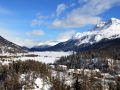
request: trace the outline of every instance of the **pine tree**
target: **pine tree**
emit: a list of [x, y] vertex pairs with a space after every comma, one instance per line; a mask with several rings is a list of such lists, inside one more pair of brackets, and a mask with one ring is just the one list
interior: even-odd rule
[[81, 90], [79, 81], [78, 80], [78, 76], [75, 81], [75, 82], [74, 86], [75, 90]]

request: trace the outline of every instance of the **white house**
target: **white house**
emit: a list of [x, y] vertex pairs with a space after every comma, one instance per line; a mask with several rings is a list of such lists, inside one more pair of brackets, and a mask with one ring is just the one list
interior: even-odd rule
[[67, 70], [67, 66], [65, 65], [58, 65], [57, 68], [57, 70], [63, 71]]
[[104, 79], [109, 77], [112, 76], [108, 73], [101, 73], [102, 78], [104, 78]]
[[109, 85], [105, 84], [107, 85], [102, 85], [102, 90], [109, 90]]
[[55, 69], [55, 65], [49, 65], [51, 69]]
[[73, 69], [68, 69], [67, 71], [68, 75], [69, 75], [73, 74], [75, 70]]

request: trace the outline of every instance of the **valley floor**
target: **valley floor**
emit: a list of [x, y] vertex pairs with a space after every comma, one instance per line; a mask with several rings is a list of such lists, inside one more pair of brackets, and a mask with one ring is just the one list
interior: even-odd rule
[[[22, 90], [69, 90], [120, 90], [120, 60], [114, 60], [109, 58], [104, 59], [100, 58], [86, 59], [82, 57], [81, 56], [86, 55], [84, 54], [80, 56], [78, 55], [72, 55], [72, 52], [30, 52], [28, 53], [24, 53], [13, 55], [8, 55], [10, 54], [4, 55], [2, 55], [0, 59], [0, 85], [4, 86], [0, 88], [0, 90], [4, 90], [6, 88], [10, 89], [11, 83], [5, 83], [9, 81], [13, 82], [17, 82], [17, 84], [21, 87], [16, 87], [16, 83], [11, 84], [14, 86], [14, 88], [22, 88]], [[102, 66], [101, 66], [100, 70], [99, 67], [95, 65], [99, 65], [100, 62]], [[74, 67], [78, 64], [79, 68]], [[71, 60], [73, 59], [74, 61]], [[23, 81], [23, 85], [22, 83]]]

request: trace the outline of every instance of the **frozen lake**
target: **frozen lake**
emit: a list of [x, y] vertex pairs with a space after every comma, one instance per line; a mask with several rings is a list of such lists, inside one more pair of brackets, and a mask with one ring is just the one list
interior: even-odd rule
[[56, 60], [60, 58], [62, 56], [67, 56], [73, 53], [71, 52], [30, 52], [27, 54], [34, 54], [39, 56], [35, 57], [23, 57], [19, 58], [22, 60], [26, 60], [30, 59], [35, 60], [42, 62], [48, 63], [52, 63]]

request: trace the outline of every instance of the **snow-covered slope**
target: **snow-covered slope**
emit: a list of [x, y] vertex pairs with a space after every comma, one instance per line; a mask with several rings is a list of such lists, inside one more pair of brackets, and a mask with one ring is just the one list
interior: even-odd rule
[[82, 33], [78, 33], [72, 37], [69, 41], [69, 42], [72, 41], [76, 40], [78, 41], [74, 44], [77, 46], [78, 46], [85, 43], [89, 43], [94, 44], [92, 43], [98, 42], [103, 39], [105, 38], [109, 39], [113, 39], [118, 38], [120, 37], [120, 20], [115, 18], [111, 18], [108, 22], [103, 22], [99, 23], [92, 29], [88, 31]]
[[35, 48], [41, 48], [42, 49], [50, 47], [55, 45], [59, 43], [59, 41], [45, 41], [47, 42], [42, 42], [38, 44], [39, 45], [32, 47]]

